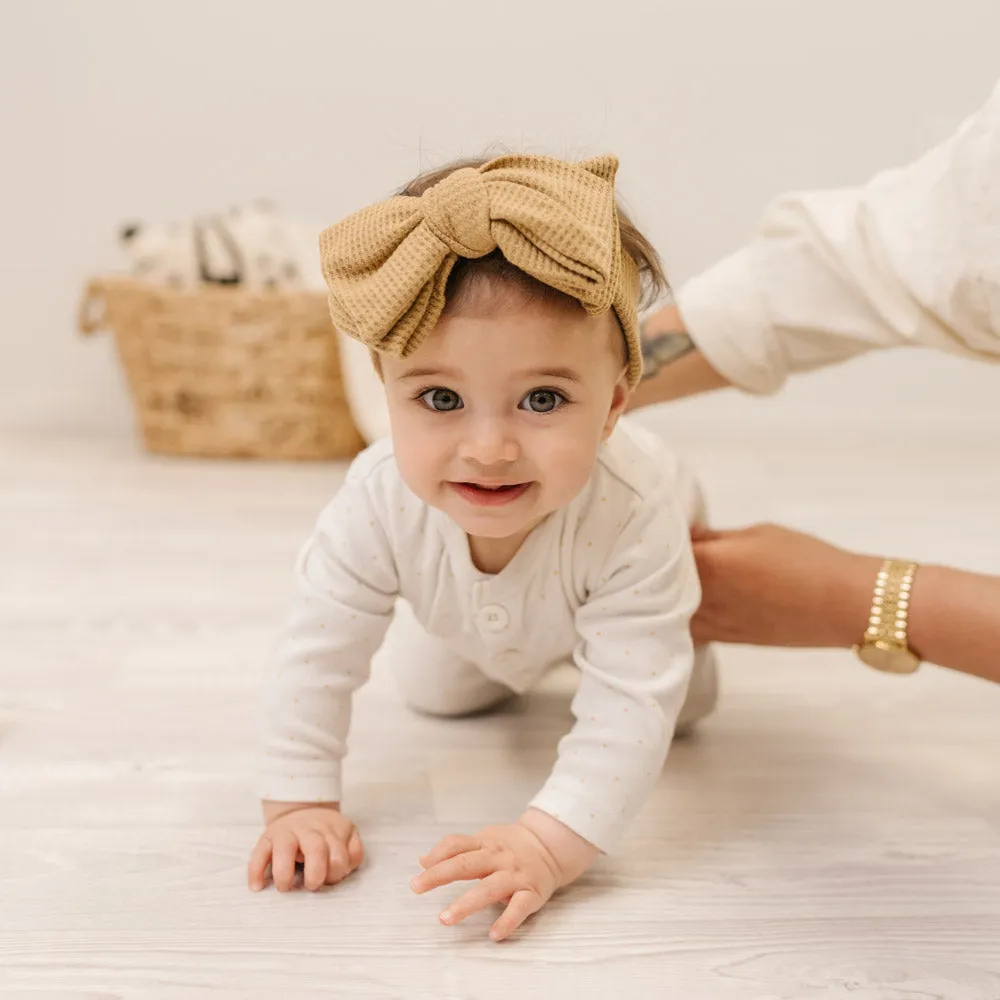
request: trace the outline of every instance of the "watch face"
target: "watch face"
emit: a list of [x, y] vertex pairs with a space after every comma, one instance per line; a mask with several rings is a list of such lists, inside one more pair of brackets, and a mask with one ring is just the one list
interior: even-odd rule
[[865, 664], [875, 669], [885, 672], [899, 674], [906, 674], [914, 672], [919, 665], [920, 661], [914, 654], [907, 649], [880, 641], [861, 647], [858, 651], [858, 656]]

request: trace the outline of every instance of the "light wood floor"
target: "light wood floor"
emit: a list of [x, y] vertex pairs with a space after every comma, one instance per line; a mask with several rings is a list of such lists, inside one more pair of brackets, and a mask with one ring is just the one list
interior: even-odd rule
[[[244, 865], [260, 827], [251, 778], [256, 683], [283, 604], [291, 558], [342, 469], [189, 462], [144, 457], [128, 442], [25, 435], [0, 441], [0, 998], [365, 998], [622, 997], [889, 1000], [997, 1000], [1000, 996], [1000, 689], [930, 668], [907, 680], [874, 675], [842, 653], [722, 649], [724, 693], [719, 711], [692, 740], [676, 745], [661, 782], [619, 856], [605, 861], [505, 945], [488, 942], [486, 915], [454, 930], [436, 922], [448, 891], [417, 899], [407, 888], [419, 854], [443, 834], [513, 817], [544, 778], [557, 739], [568, 726], [569, 678], [556, 674], [545, 688], [496, 717], [449, 723], [413, 717], [397, 702], [389, 677], [377, 676], [358, 701], [346, 807], [364, 834], [370, 860], [358, 875], [329, 893], [249, 894]], [[717, 523], [772, 517], [862, 547], [1000, 572], [1000, 468], [995, 437], [924, 432], [890, 450], [847, 431], [820, 442], [805, 428], [768, 436], [706, 428], [677, 437], [709, 485]]]

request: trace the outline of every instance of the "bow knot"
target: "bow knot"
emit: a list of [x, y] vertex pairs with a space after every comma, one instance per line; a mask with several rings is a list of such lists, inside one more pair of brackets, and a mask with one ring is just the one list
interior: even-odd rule
[[433, 233], [458, 257], [479, 258], [491, 253], [498, 245], [492, 231], [489, 188], [482, 173], [478, 169], [467, 167], [457, 170], [424, 192], [421, 199], [425, 222]]

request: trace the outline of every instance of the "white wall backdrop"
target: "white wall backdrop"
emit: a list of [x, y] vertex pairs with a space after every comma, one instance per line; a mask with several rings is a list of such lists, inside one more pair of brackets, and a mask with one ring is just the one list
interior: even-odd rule
[[[501, 4], [408, 0], [351, 3], [316, 0], [2, 0], [0, 18], [0, 427], [54, 425], [130, 434], [132, 416], [111, 343], [80, 341], [75, 332], [76, 301], [86, 276], [122, 266], [113, 236], [120, 221], [137, 216], [167, 222], [261, 195], [320, 226], [388, 192], [419, 169], [496, 144], [569, 156], [611, 151], [622, 157], [621, 192], [664, 253], [675, 285], [746, 239], [766, 200], [789, 188], [853, 184], [941, 139], [984, 99], [1000, 70], [1000, 5], [994, 0], [616, 0], [509, 0]], [[996, 419], [997, 370], [915, 353], [864, 361], [804, 379], [767, 405], [730, 395], [678, 409], [685, 419], [820, 420], [941, 420]]]

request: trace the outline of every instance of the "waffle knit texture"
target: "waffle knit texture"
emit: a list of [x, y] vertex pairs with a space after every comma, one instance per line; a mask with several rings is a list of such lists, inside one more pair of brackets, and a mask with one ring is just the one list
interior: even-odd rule
[[628, 380], [632, 388], [641, 380], [642, 366], [638, 324], [639, 275], [635, 262], [622, 248], [614, 188], [618, 159], [608, 155], [575, 164], [549, 157], [523, 154], [499, 157], [477, 168], [460, 168], [419, 196], [395, 196], [363, 209], [325, 230], [320, 237], [321, 263], [329, 291], [330, 311], [335, 327], [379, 353], [400, 359], [414, 353], [436, 325], [444, 308], [447, 280], [458, 258], [480, 259], [499, 248], [509, 262], [541, 282], [577, 299], [589, 314], [599, 315], [613, 308], [624, 334], [628, 353]]

